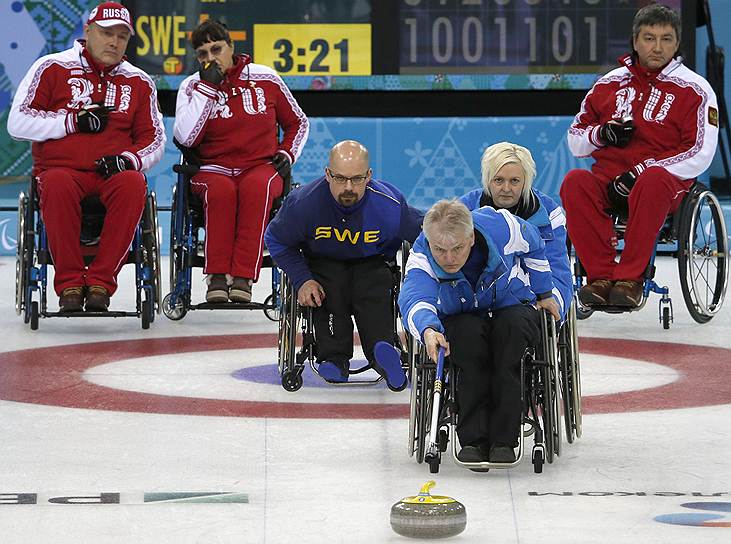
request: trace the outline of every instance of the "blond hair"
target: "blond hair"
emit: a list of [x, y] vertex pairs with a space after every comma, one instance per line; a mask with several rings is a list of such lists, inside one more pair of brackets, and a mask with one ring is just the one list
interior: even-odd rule
[[482, 182], [485, 193], [492, 197], [489, 186], [490, 182], [501, 168], [507, 164], [514, 163], [520, 165], [524, 173], [524, 185], [522, 191], [522, 198], [525, 199], [529, 197], [533, 181], [536, 175], [536, 167], [535, 162], [529, 150], [522, 146], [508, 142], [501, 142], [490, 146], [484, 150], [481, 160]]

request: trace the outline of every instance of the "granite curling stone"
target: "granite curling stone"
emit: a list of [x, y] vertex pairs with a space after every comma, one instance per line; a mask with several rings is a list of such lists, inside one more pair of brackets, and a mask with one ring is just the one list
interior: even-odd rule
[[406, 497], [392, 506], [390, 516], [390, 523], [393, 530], [400, 535], [408, 537], [426, 539], [434, 539], [450, 537], [461, 533], [466, 528], [466, 510], [463, 504], [451, 497], [431, 495], [429, 489], [435, 485], [435, 481], [429, 481], [422, 486], [418, 495]]

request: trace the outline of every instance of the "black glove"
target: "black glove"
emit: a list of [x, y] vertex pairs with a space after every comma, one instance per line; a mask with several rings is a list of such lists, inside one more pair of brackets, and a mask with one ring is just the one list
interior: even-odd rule
[[221, 71], [219, 65], [215, 62], [211, 61], [203, 65], [199, 71], [199, 76], [201, 80], [210, 83], [215, 86], [217, 86], [224, 80], [224, 75]]
[[120, 155], [108, 155], [110, 156], [105, 156], [95, 161], [96, 167], [96, 171], [106, 179], [107, 179], [116, 174], [126, 170], [132, 170], [134, 169], [131, 161], [127, 158]]
[[629, 214], [628, 205], [628, 198], [637, 178], [633, 172], [629, 171], [616, 177], [608, 186], [608, 199], [611, 204], [613, 210], [618, 214], [621, 219], [626, 220]]
[[600, 138], [608, 145], [622, 148], [627, 146], [629, 144], [634, 128], [631, 118], [629, 120], [622, 122], [614, 121], [610, 121], [601, 126], [599, 133]]
[[76, 113], [76, 123], [79, 132], [86, 133], [99, 133], [104, 130], [108, 122], [108, 117], [112, 109], [101, 104], [91, 104], [86, 106]]
[[278, 174], [283, 179], [290, 174], [291, 170], [291, 164], [287, 155], [283, 152], [277, 152], [272, 159], [272, 163]]

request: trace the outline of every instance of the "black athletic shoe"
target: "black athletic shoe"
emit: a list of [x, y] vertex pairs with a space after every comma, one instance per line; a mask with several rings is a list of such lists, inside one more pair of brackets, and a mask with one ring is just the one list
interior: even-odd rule
[[516, 461], [515, 453], [513, 448], [508, 445], [500, 444], [494, 444], [490, 449], [488, 458], [490, 462], [497, 463], [512, 463]]
[[[478, 446], [473, 446], [467, 445], [462, 448], [457, 455], [458, 460], [464, 463], [480, 463], [488, 460], [483, 450]], [[470, 468], [471, 471], [478, 472], [488, 472], [489, 468]]]

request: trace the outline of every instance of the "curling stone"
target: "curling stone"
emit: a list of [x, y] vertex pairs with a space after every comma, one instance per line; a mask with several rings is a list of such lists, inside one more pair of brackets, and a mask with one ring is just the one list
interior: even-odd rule
[[400, 535], [413, 538], [432, 539], [450, 537], [461, 533], [466, 528], [466, 511], [464, 505], [451, 497], [431, 495], [429, 489], [435, 485], [435, 481], [429, 481], [422, 486], [418, 495], [406, 497], [392, 506], [390, 516], [390, 523], [393, 530]]

